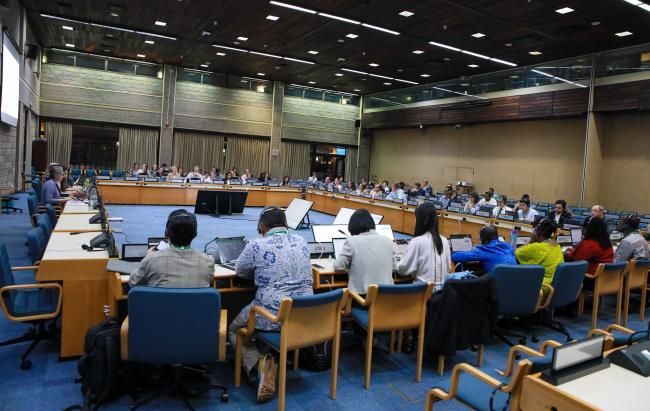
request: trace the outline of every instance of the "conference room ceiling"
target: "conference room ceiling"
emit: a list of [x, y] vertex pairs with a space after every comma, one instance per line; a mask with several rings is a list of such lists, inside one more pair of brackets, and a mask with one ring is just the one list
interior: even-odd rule
[[[510, 68], [507, 62], [523, 66], [638, 44], [650, 41], [650, 12], [633, 4], [635, 0], [399, 0], [286, 0], [288, 4], [312, 10], [307, 12], [278, 5], [266, 0], [24, 0], [32, 26], [41, 45], [51, 47], [248, 76], [362, 94], [371, 93]], [[321, 15], [323, 13], [356, 21], [350, 22]], [[215, 45], [245, 49], [250, 52], [215, 47]], [[572, 11], [562, 14], [556, 11], [569, 7]], [[293, 61], [282, 57], [308, 61], [316, 64]], [[280, 58], [251, 53], [277, 54]], [[430, 42], [455, 47], [457, 51]], [[399, 14], [404, 11], [412, 13], [409, 17]], [[391, 34], [376, 27], [400, 33]], [[625, 31], [633, 34], [619, 37]]]

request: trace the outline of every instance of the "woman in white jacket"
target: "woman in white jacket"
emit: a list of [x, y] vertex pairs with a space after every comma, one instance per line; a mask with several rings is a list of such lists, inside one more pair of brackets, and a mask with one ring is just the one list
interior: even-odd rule
[[403, 276], [411, 276], [420, 281], [433, 283], [440, 289], [451, 269], [451, 255], [449, 241], [438, 233], [438, 217], [434, 204], [428, 202], [417, 206], [415, 213], [416, 217], [415, 236], [410, 242], [405, 253], [401, 258], [397, 266], [398, 273]]

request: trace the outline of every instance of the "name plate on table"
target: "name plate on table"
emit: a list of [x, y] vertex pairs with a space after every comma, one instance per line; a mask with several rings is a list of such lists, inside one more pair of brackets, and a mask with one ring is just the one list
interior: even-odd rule
[[460, 211], [462, 210], [458, 207], [454, 207], [450, 206], [449, 208], [448, 206], [448, 211], [458, 213], [462, 212]]
[[475, 215], [481, 217], [488, 218], [490, 217], [490, 213], [486, 211], [476, 211]]
[[127, 181], [138, 181], [138, 177], [125, 177], [124, 180]]
[[497, 219], [508, 221], [514, 222], [514, 216], [506, 214], [501, 214], [497, 216]]
[[96, 175], [96, 179], [99, 180], [109, 180], [112, 178], [109, 176], [98, 175], [97, 177]]

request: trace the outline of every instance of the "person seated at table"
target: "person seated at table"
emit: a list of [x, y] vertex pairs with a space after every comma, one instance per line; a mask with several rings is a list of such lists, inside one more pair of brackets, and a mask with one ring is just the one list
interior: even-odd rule
[[191, 249], [191, 242], [197, 235], [197, 223], [196, 216], [183, 209], [179, 209], [170, 213], [166, 224], [165, 235], [169, 240], [169, 248], [157, 251], [149, 250], [146, 257], [142, 260], [139, 266], [130, 275], [129, 282], [130, 286], [145, 285], [150, 286], [172, 288], [192, 288], [209, 287], [214, 275], [214, 259], [204, 252]]
[[428, 179], [424, 179], [422, 182], [422, 188], [425, 193], [425, 195], [431, 195], [433, 191]]
[[605, 212], [605, 210], [603, 206], [599, 205], [593, 205], [591, 208], [591, 216], [593, 217], [604, 218]]
[[220, 173], [220, 169], [215, 167], [212, 167], [209, 173], [206, 173], [210, 178], [213, 182], [221, 179]]
[[450, 246], [448, 240], [439, 234], [437, 212], [434, 205], [428, 201], [417, 207], [415, 211], [416, 219], [414, 237], [409, 243], [406, 251], [397, 264], [397, 271], [399, 275], [412, 277], [423, 282], [430, 282], [441, 286], [451, 270]]
[[179, 173], [183, 179], [184, 178], [188, 175], [187, 174], [186, 171], [181, 167], [179, 167]]
[[469, 196], [468, 201], [465, 203], [463, 211], [467, 213], [475, 214], [478, 209], [479, 209], [479, 205], [480, 203], [478, 193], [471, 193]]
[[492, 211], [492, 215], [495, 217], [504, 214], [509, 211], [512, 211], [512, 208], [508, 207], [507, 204], [507, 196], [503, 195], [501, 195], [498, 200], [497, 203], [497, 207], [493, 208]]
[[647, 241], [638, 232], [640, 224], [640, 219], [635, 215], [626, 215], [625, 217], [621, 218], [617, 224], [617, 231], [622, 232], [624, 237], [621, 241], [617, 248], [614, 258], [614, 262], [625, 262], [631, 259], [645, 259], [650, 257], [650, 250]]
[[462, 263], [474, 261], [480, 262], [485, 273], [490, 273], [497, 264], [517, 264], [514, 250], [512, 245], [506, 242], [499, 241], [497, 228], [493, 225], [487, 225], [482, 227], [479, 233], [480, 244], [472, 249], [472, 251], [459, 251], [453, 252], [451, 258], [454, 263]]
[[565, 219], [568, 219], [572, 217], [571, 212], [567, 208], [566, 201], [561, 199], [555, 201], [554, 210], [549, 213], [548, 217], [553, 220], [558, 227], [562, 227]]
[[557, 229], [557, 227], [553, 221], [545, 217], [537, 223], [534, 228], [534, 232], [528, 244], [519, 248], [515, 252], [516, 258], [520, 264], [535, 265], [541, 265], [545, 271], [543, 282], [543, 288], [546, 293], [548, 289], [546, 286], [551, 284], [558, 265], [564, 262], [562, 250], [559, 244], [552, 238]]
[[193, 171], [187, 174], [186, 178], [187, 180], [194, 179], [198, 179], [203, 180], [204, 177], [199, 166], [194, 164]]
[[531, 208], [529, 199], [522, 198], [518, 203], [519, 208], [517, 211], [518, 219], [530, 223], [534, 222], [535, 218], [538, 214], [536, 210]]
[[353, 181], [348, 181], [346, 185], [346, 189], [348, 193], [355, 193], [357, 188], [355, 182]]
[[384, 180], [381, 185], [384, 192], [385, 193], [387, 194], [390, 193], [391, 189], [391, 185], [389, 184], [387, 180]]
[[384, 195], [384, 192], [381, 186], [382, 185], [376, 184], [370, 193], [371, 195], [371, 199], [382, 199]]
[[318, 182], [317, 173], [315, 172], [313, 172], [311, 176], [308, 179], [308, 183], [314, 185], [312, 184], [316, 184]]
[[169, 181], [173, 179], [177, 179], [182, 178], [178, 168], [177, 166], [172, 166], [170, 171], [167, 175], [166, 179]]
[[[129, 170], [129, 174], [134, 177], [137, 177], [140, 169], [140, 164], [136, 162], [136, 163], [133, 164], [133, 167]], [[84, 169], [82, 168], [82, 174]], [[82, 167], [85, 167], [85, 166], [82, 165]]]
[[243, 174], [241, 176], [242, 184], [246, 184], [248, 180], [252, 179], [252, 174], [250, 170], [250, 169], [247, 168]]
[[[282, 299], [286, 297], [295, 297], [313, 294], [313, 279], [307, 244], [303, 237], [288, 232], [286, 214], [280, 208], [271, 206], [263, 209], [259, 217], [258, 228], [261, 238], [251, 240], [245, 247], [237, 261], [235, 269], [237, 276], [253, 280], [257, 288], [254, 300], [240, 311], [231, 323], [228, 330], [230, 344], [235, 347], [238, 329], [246, 327], [250, 310], [254, 306], [262, 307], [276, 316]], [[253, 382], [259, 375], [258, 402], [263, 402], [272, 398], [275, 388], [274, 383], [277, 364], [271, 356], [262, 356], [251, 335], [244, 338], [242, 350], [242, 364], [245, 375]], [[278, 331], [280, 326], [258, 315], [256, 319], [256, 329], [268, 331]]]
[[[521, 196], [521, 200], [528, 200], [530, 204], [530, 198], [529, 194], [524, 194]], [[520, 202], [517, 202], [514, 207], [513, 211], [518, 212], [520, 208]]]
[[569, 250], [565, 256], [565, 261], [578, 261], [583, 260], [589, 263], [586, 273], [594, 274], [597, 268], [600, 263], [610, 263], [614, 261], [614, 251], [607, 230], [607, 225], [603, 219], [595, 217], [589, 217], [583, 227], [583, 239], [576, 247]]
[[406, 199], [406, 195], [403, 190], [399, 188], [399, 184], [398, 183], [394, 183], [393, 182], [391, 191], [385, 198], [385, 200], [390, 201], [392, 201], [396, 199], [403, 201]]
[[420, 183], [416, 182], [409, 192], [409, 196], [414, 197], [425, 196], [425, 191]]
[[492, 206], [497, 206], [497, 201], [492, 196], [492, 192], [488, 191], [487, 190], [484, 194], [483, 198], [479, 201], [478, 205], [481, 206], [491, 205]]
[[291, 185], [290, 181], [290, 177], [287, 175], [286, 174], [283, 178], [282, 183], [281, 181], [281, 186], [285, 187], [289, 187]]
[[43, 184], [41, 191], [41, 205], [51, 204], [52, 205], [59, 205], [73, 197], [62, 197], [59, 185], [65, 177], [65, 172], [61, 166], [54, 166], [50, 168], [48, 175], [49, 179]]
[[393, 268], [393, 242], [388, 238], [377, 233], [374, 221], [369, 211], [365, 209], [358, 209], [351, 216], [348, 225], [348, 230], [352, 236], [347, 238], [341, 251], [334, 262], [334, 269], [338, 271], [348, 270], [348, 289], [364, 296], [370, 284], [393, 284], [392, 272]]
[[223, 183], [229, 185], [230, 185], [233, 178], [233, 176], [232, 172], [228, 171], [225, 176], [223, 180]]
[[138, 170], [137, 175], [139, 177], [149, 177], [150, 175], [150, 171], [147, 164], [145, 162], [142, 166], [142, 168]]
[[453, 190], [449, 188], [438, 198], [438, 202], [442, 203], [442, 209], [447, 209], [450, 203], [453, 196]]
[[[266, 171], [265, 171], [261, 173], [258, 179], [259, 182], [267, 183], [270, 179], [270, 176], [268, 172]], [[231, 173], [231, 177], [235, 175]]]
[[355, 194], [359, 196], [364, 195], [367, 193], [367, 185], [364, 183], [360, 183], [355, 192]]
[[334, 180], [333, 185], [333, 189], [338, 192], [341, 192], [343, 187], [342, 184], [341, 180], [339, 177], [335, 177]]

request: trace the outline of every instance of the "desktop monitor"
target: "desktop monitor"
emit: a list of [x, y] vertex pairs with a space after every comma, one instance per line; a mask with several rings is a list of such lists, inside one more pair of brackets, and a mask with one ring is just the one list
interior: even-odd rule
[[573, 245], [573, 240], [571, 235], [558, 235], [556, 238], [557, 243], [561, 246], [564, 247], [568, 247]]
[[471, 251], [473, 247], [472, 242], [472, 238], [470, 234], [450, 234], [450, 240], [451, 250], [455, 252], [456, 251]]
[[570, 230], [571, 242], [573, 246], [575, 246], [579, 244], [582, 240], [582, 229], [580, 228], [571, 228]]
[[523, 236], [518, 236], [517, 239], [517, 247], [520, 247], [528, 244], [530, 240], [531, 237]]

